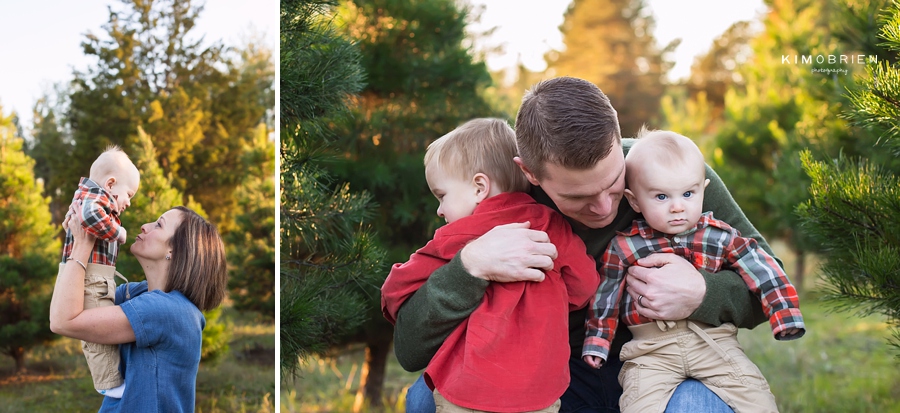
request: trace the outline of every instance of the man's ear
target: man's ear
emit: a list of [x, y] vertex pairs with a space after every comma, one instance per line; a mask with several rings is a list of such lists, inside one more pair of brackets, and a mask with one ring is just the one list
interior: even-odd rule
[[475, 194], [478, 202], [479, 203], [490, 196], [492, 185], [489, 177], [483, 173], [477, 173], [473, 178], [473, 185], [476, 192]]
[[513, 160], [519, 167], [525, 175], [527, 180], [533, 185], [540, 186], [540, 184], [538, 180], [535, 176], [524, 164], [520, 157], [514, 157]]
[[625, 189], [624, 191], [624, 195], [634, 211], [639, 213], [641, 212], [639, 207], [636, 201], [636, 197], [630, 189]]

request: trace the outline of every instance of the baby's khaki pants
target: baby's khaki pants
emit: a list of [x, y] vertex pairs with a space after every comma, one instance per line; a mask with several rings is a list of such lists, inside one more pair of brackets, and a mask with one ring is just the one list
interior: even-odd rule
[[[82, 341], [82, 347], [93, 381], [96, 390], [105, 390], [120, 386], [124, 382], [119, 370], [120, 359], [119, 346]], [[115, 306], [115, 301], [116, 288], [115, 275], [121, 276], [115, 272], [115, 267], [111, 266], [87, 263], [84, 281], [84, 310], [100, 307]], [[65, 264], [61, 262], [59, 270], [61, 274]]]
[[642, 412], [663, 412], [676, 387], [688, 377], [700, 381], [716, 394], [737, 413], [778, 412], [776, 404], [767, 382], [757, 367], [746, 355], [736, 338], [737, 328], [731, 324], [714, 327], [699, 322], [683, 321], [660, 321], [629, 327], [635, 338], [623, 346], [620, 356], [624, 363], [618, 379], [624, 390], [619, 406], [623, 413]]

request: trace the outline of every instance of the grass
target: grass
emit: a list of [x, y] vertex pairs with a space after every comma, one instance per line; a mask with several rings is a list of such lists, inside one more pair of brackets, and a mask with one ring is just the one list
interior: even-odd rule
[[[353, 412], [359, 386], [360, 374], [365, 358], [364, 348], [360, 346], [352, 346], [338, 356], [332, 357], [314, 357], [306, 361], [294, 379], [282, 381], [280, 402], [281, 412], [311, 413], [316, 412]], [[404, 411], [406, 389], [418, 378], [419, 374], [403, 371], [392, 352], [390, 352], [384, 386], [383, 411], [387, 413]], [[364, 406], [360, 411], [368, 411]]]
[[886, 343], [890, 335], [887, 324], [881, 316], [859, 318], [851, 314], [830, 312], [827, 304], [808, 298], [800, 303], [807, 329], [806, 335], [797, 341], [776, 342], [765, 324], [753, 330], [740, 330], [739, 338], [747, 354], [758, 366], [768, 381], [782, 413], [843, 412], [900, 412], [900, 370], [896, 352]]
[[[231, 352], [216, 364], [201, 363], [197, 379], [196, 412], [201, 413], [246, 412], [267, 413], [274, 412], [275, 370], [274, 354], [275, 342], [275, 329], [273, 324], [259, 324], [251, 316], [239, 314], [227, 306], [223, 312], [222, 319], [227, 319], [232, 331]], [[28, 372], [24, 375], [14, 375], [14, 361], [8, 357], [0, 357], [0, 412], [49, 412], [60, 413], [94, 411], [98, 410], [103, 398], [94, 391], [88, 370], [78, 340], [63, 338], [49, 344], [32, 349], [27, 360]]]
[[[815, 291], [821, 281], [810, 275], [806, 279], [801, 299], [801, 307], [807, 327], [807, 334], [797, 341], [776, 342], [766, 324], [751, 330], [741, 330], [739, 338], [747, 354], [759, 367], [768, 380], [782, 413], [876, 412], [900, 413], [900, 362], [897, 351], [886, 343], [891, 334], [884, 318], [880, 316], [858, 317], [853, 314], [832, 312], [827, 303], [818, 300]], [[312, 358], [302, 367], [296, 380], [281, 385], [281, 412], [352, 412], [359, 384], [359, 370], [364, 362], [364, 351], [358, 347], [352, 347], [339, 356], [331, 358]], [[403, 412], [404, 399], [407, 388], [418, 377], [418, 373], [404, 372], [391, 353], [383, 398], [386, 412]], [[786, 268], [792, 269], [794, 259], [782, 244], [772, 243], [776, 253], [784, 259]], [[808, 266], [810, 274], [814, 272], [817, 260], [811, 259]], [[363, 406], [359, 411], [369, 411]]]

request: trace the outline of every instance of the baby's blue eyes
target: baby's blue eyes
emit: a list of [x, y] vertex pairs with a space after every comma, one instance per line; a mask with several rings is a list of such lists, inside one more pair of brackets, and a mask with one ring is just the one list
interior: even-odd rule
[[[658, 194], [654, 196], [655, 199], [659, 201], [664, 201], [668, 199], [668, 196], [665, 194]], [[683, 198], [690, 198], [694, 195], [694, 191], [687, 191], [682, 194]]]

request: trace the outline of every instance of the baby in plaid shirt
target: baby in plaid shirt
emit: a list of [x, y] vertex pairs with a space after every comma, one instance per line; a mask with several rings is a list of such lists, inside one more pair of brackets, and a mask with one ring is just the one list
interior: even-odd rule
[[[140, 184], [140, 173], [125, 153], [118, 146], [112, 146], [102, 153], [91, 166], [89, 178], [82, 178], [72, 200], [82, 202], [79, 209], [85, 230], [97, 238], [87, 263], [77, 262], [85, 268], [85, 309], [115, 305], [115, 276], [122, 277], [114, 270], [120, 244], [126, 243], [127, 234], [118, 216], [128, 207]], [[82, 346], [97, 391], [107, 396], [120, 398], [124, 390], [124, 382], [119, 370], [119, 346], [93, 343], [83, 341]], [[74, 242], [71, 231], [67, 231], [60, 268], [69, 260]]]
[[585, 362], [598, 369], [609, 356], [610, 346], [619, 321], [624, 322], [635, 337], [621, 349], [620, 359], [625, 362], [619, 376], [624, 392], [619, 401], [622, 412], [663, 411], [676, 386], [689, 377], [701, 381], [737, 412], [777, 411], [774, 399], [762, 374], [743, 352], [736, 338], [736, 328], [731, 324], [713, 326], [689, 320], [669, 321], [653, 320], [638, 313], [639, 308], [653, 305], [642, 295], [635, 300], [625, 292], [625, 272], [640, 259], [655, 253], [673, 253], [685, 259], [698, 269], [714, 273], [725, 267], [741, 275], [751, 292], [759, 297], [776, 339], [789, 340], [801, 337], [805, 332], [796, 291], [775, 259], [758, 245], [754, 239], [742, 237], [736, 229], [702, 211], [704, 189], [709, 182], [705, 175], [704, 159], [699, 149], [690, 139], [669, 131], [653, 131], [638, 139], [626, 156], [626, 199], [636, 212], [642, 213], [643, 217], [617, 233], [604, 255], [600, 272], [602, 281], [588, 313], [582, 356]]

